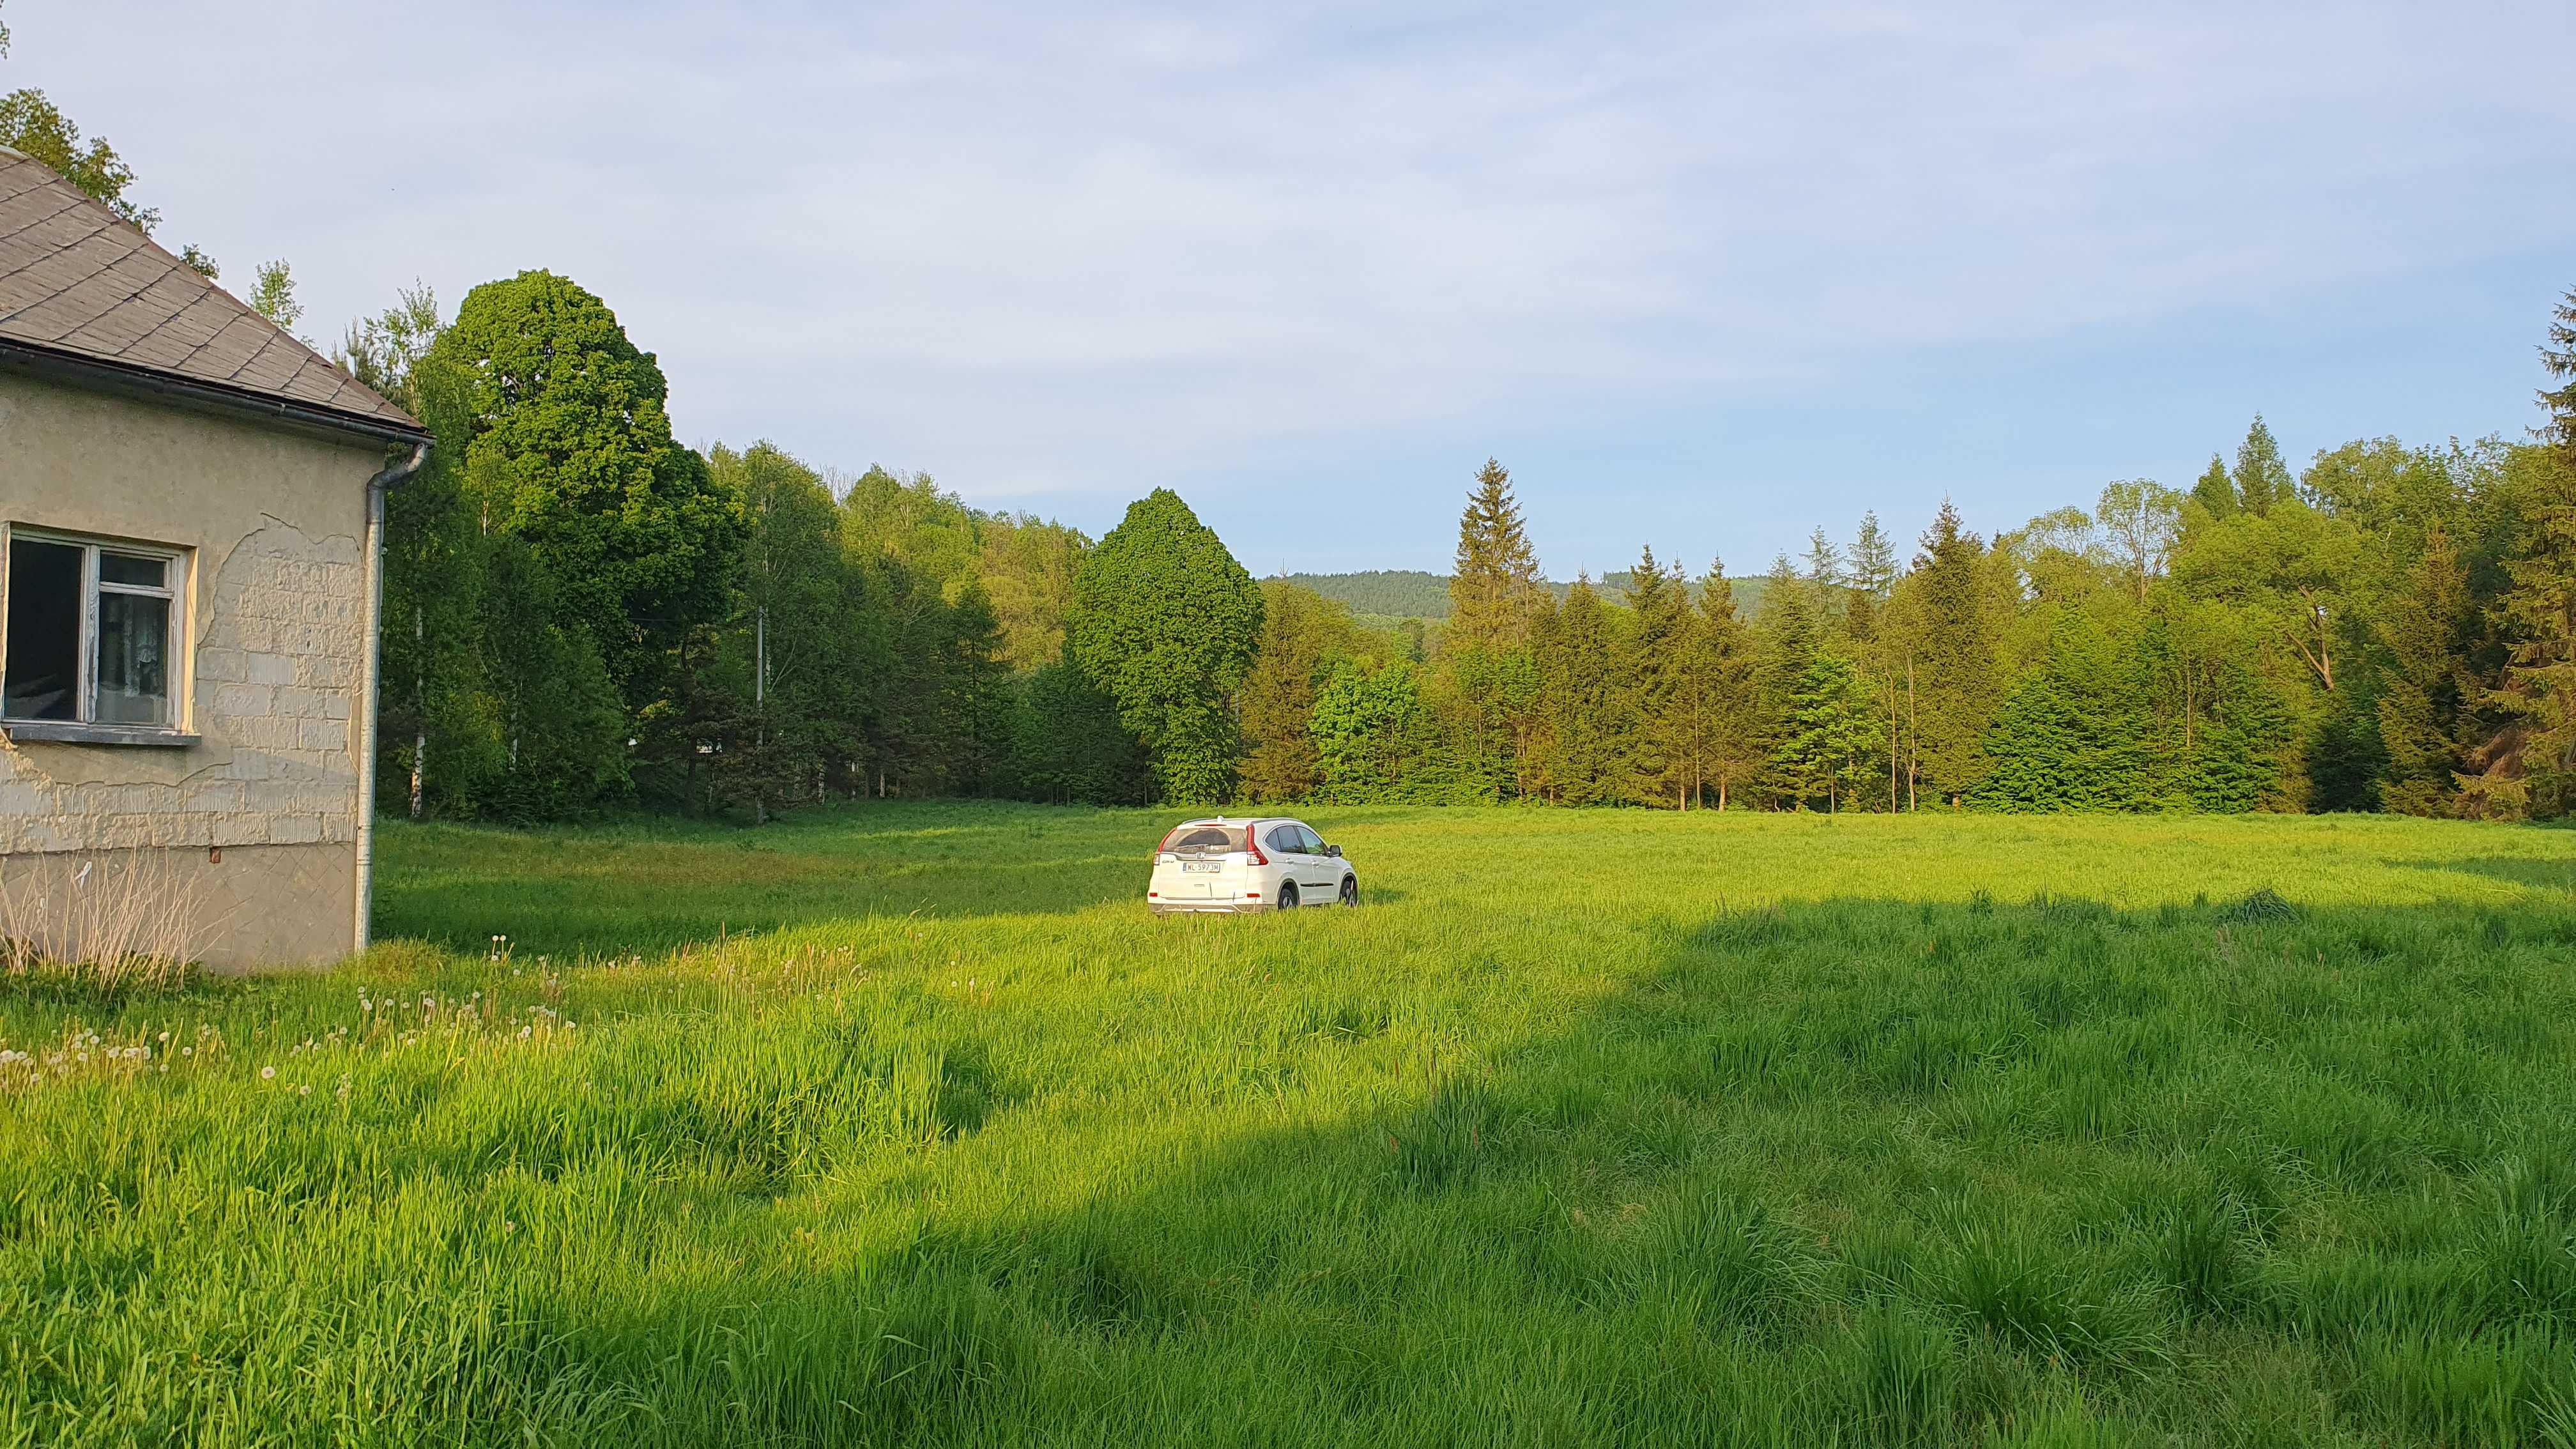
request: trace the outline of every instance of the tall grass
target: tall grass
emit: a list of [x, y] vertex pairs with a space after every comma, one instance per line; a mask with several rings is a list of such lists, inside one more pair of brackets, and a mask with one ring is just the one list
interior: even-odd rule
[[110, 992], [130, 988], [162, 989], [180, 984], [221, 922], [210, 913], [203, 890], [159, 851], [108, 851], [75, 856], [22, 856], [13, 861], [0, 858], [0, 974], [14, 979], [40, 975], [83, 982]]
[[411, 938], [339, 973], [133, 995], [27, 977], [1, 997], [0, 1183], [0, 1443], [2317, 1443], [2576, 1444], [2576, 1159], [2574, 835], [2399, 821], [1881, 820], [1375, 811], [1316, 817], [1361, 869], [1372, 906], [1256, 919], [1150, 921], [1135, 898], [1158, 819], [1136, 813], [905, 806], [753, 830], [386, 831], [382, 927]]

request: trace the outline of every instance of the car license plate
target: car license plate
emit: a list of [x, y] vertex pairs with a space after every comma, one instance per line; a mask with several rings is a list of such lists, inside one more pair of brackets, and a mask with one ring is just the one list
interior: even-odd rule
[[1221, 864], [1213, 862], [1184, 862], [1181, 867], [1185, 873], [1217, 873], [1221, 868]]

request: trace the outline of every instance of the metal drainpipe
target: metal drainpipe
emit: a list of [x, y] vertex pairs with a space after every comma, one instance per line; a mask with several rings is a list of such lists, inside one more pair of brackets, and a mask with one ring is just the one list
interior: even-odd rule
[[389, 464], [368, 480], [364, 552], [369, 581], [364, 627], [366, 642], [358, 724], [359, 766], [353, 940], [353, 954], [365, 952], [371, 942], [372, 846], [375, 784], [377, 712], [381, 650], [379, 637], [383, 575], [382, 542], [385, 491], [410, 479], [425, 464], [431, 444], [419, 440], [406, 460]]

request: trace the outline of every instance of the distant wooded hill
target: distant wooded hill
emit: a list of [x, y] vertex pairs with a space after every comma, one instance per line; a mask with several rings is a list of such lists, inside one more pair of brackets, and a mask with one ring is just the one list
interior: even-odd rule
[[[1445, 620], [1450, 612], [1449, 577], [1419, 570], [1376, 570], [1345, 573], [1287, 575], [1287, 580], [1349, 606], [1355, 613], [1397, 619]], [[1756, 577], [1730, 579], [1739, 614], [1751, 614], [1758, 606], [1766, 579]], [[1608, 599], [1624, 601], [1629, 574], [1623, 570], [1595, 580], [1595, 587]], [[1549, 586], [1560, 602], [1572, 586], [1570, 582], [1549, 581]]]

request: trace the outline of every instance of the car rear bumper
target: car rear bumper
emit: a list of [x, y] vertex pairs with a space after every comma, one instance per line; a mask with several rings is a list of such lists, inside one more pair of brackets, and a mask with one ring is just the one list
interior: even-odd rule
[[1278, 909], [1273, 901], [1261, 900], [1228, 901], [1221, 899], [1170, 901], [1155, 900], [1148, 903], [1150, 909], [1155, 915], [1263, 913]]

